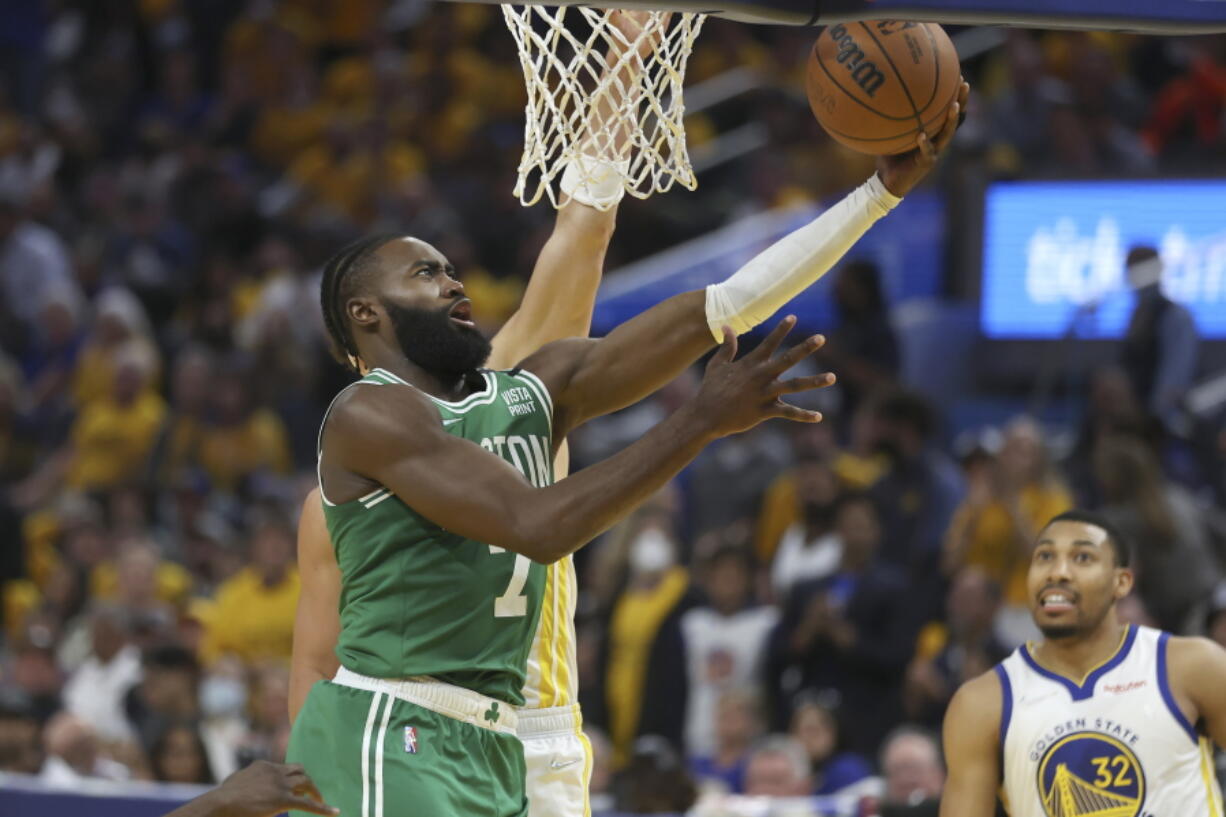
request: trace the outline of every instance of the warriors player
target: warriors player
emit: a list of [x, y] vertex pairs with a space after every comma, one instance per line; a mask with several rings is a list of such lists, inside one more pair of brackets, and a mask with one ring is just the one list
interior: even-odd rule
[[1150, 628], [1120, 623], [1115, 604], [1132, 590], [1134, 579], [1128, 546], [1106, 520], [1092, 513], [1071, 511], [1053, 518], [1038, 536], [1027, 578], [1034, 620], [1045, 638], [1023, 646], [992, 670], [964, 685], [952, 699], [943, 727], [949, 774], [941, 804], [941, 817], [991, 817], [998, 790], [1011, 817], [1222, 817], [1222, 799], [1211, 764], [1212, 744], [1226, 745], [1226, 651], [1207, 639], [1178, 637]]

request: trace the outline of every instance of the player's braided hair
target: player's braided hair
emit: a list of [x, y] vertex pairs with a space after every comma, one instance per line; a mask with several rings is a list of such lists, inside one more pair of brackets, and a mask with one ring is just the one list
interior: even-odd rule
[[375, 253], [382, 245], [398, 236], [391, 234], [377, 234], [356, 241], [343, 248], [329, 259], [325, 265], [321, 285], [320, 302], [326, 329], [334, 347], [334, 351], [341, 362], [356, 373], [359, 353], [345, 314], [344, 304], [360, 290], [367, 271], [373, 268], [372, 262]]

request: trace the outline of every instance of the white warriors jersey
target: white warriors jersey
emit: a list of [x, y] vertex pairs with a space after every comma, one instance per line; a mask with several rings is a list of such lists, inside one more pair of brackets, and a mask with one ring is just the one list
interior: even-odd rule
[[1221, 793], [1214, 776], [1210, 742], [1196, 731], [1178, 707], [1168, 683], [1166, 653], [1169, 634], [1154, 629], [1129, 625], [1115, 654], [1077, 682], [1041, 667], [1026, 644], [995, 667], [1003, 692], [1001, 732], [1003, 759], [1003, 801], [1012, 817], [1223, 817]]
[[578, 676], [576, 655], [574, 621], [577, 602], [577, 578], [572, 556], [568, 556], [548, 566], [540, 618], [528, 660], [527, 673], [523, 692], [526, 708], [543, 708], [574, 705], [578, 700]]

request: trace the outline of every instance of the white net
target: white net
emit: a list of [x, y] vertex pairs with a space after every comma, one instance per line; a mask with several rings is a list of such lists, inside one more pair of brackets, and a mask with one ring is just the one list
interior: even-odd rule
[[560, 203], [556, 182], [569, 164], [575, 163], [584, 182], [589, 181], [593, 157], [619, 166], [624, 191], [641, 199], [669, 189], [675, 182], [693, 190], [697, 183], [687, 153], [684, 124], [683, 81], [688, 57], [706, 16], [698, 13], [638, 12], [630, 13], [584, 7], [502, 6], [505, 20], [516, 41], [527, 90], [525, 142], [514, 193], [526, 207], [547, 196], [555, 208]]

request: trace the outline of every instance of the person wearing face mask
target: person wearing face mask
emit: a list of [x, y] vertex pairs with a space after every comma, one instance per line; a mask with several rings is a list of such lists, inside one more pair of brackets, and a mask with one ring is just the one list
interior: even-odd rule
[[678, 563], [678, 544], [668, 519], [647, 517], [633, 527], [626, 543], [627, 575], [625, 587], [612, 605], [602, 663], [609, 732], [613, 747], [613, 768], [624, 767], [635, 738], [644, 735], [660, 735], [679, 748], [682, 742], [686, 707], [686, 671], [681, 628], [681, 616], [694, 605], [688, 570]]
[[240, 750], [248, 731], [247, 713], [248, 691], [245, 681], [245, 668], [237, 656], [227, 655], [215, 662], [200, 684], [200, 698], [201, 732], [208, 756], [209, 764], [219, 780], [227, 777], [240, 767]]

